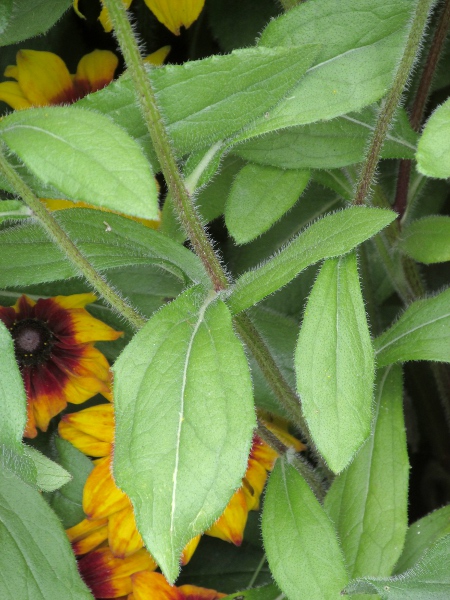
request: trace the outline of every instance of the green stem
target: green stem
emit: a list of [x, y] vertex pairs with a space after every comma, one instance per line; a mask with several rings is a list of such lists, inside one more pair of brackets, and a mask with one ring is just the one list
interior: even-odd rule
[[8, 162], [0, 147], [0, 172], [15, 191], [23, 200], [39, 220], [46, 231], [76, 268], [113, 309], [126, 318], [135, 329], [139, 329], [146, 323], [146, 319], [141, 316], [138, 312], [125, 302], [96, 270], [69, 238], [52, 214], [46, 208]]
[[165, 179], [179, 217], [189, 239], [195, 251], [203, 263], [217, 292], [228, 287], [228, 279], [210, 242], [204, 229], [182, 177], [172, 150], [172, 146], [161, 115], [147, 69], [143, 61], [124, 6], [122, 0], [102, 0], [109, 13], [112, 24], [130, 75], [134, 84], [137, 98]]
[[410, 75], [411, 70], [418, 55], [422, 38], [428, 19], [429, 14], [435, 0], [418, 0], [416, 10], [413, 18], [404, 53], [400, 62], [391, 88], [381, 107], [366, 159], [361, 171], [353, 203], [358, 206], [365, 203], [370, 192], [377, 165], [380, 158], [381, 150], [396, 110], [400, 102], [406, 84]]

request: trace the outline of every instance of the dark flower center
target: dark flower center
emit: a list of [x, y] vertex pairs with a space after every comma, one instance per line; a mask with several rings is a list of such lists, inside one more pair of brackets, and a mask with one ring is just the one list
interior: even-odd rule
[[36, 319], [25, 319], [15, 323], [11, 329], [11, 334], [14, 340], [16, 358], [19, 364], [26, 366], [32, 366], [40, 364], [48, 360], [52, 350], [53, 344], [53, 335], [51, 331], [45, 323]]

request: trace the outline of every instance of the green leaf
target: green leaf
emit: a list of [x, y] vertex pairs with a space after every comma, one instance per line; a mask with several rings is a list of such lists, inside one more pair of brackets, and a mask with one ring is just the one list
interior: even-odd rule
[[434, 544], [414, 567], [405, 573], [386, 579], [365, 578], [352, 581], [344, 591], [348, 594], [358, 593], [367, 594], [379, 593], [383, 600], [447, 600], [450, 596], [450, 571], [448, 567], [450, 558], [450, 535], [447, 535]]
[[[306, 168], [327, 169], [345, 166], [363, 161], [369, 136], [373, 132], [376, 116], [376, 106], [371, 106], [358, 113], [351, 113], [330, 121], [326, 121], [275, 131], [262, 136], [245, 141], [247, 132], [243, 132], [236, 140], [242, 143], [232, 148], [232, 153], [256, 163], [291, 169], [302, 169]], [[397, 120], [387, 136], [382, 152], [382, 158], [413, 158], [418, 136], [411, 128], [406, 114], [403, 110], [399, 112]]]
[[[185, 283], [190, 281], [208, 283], [208, 279], [201, 262], [193, 253], [159, 233], [132, 220], [112, 213], [80, 208], [58, 211], [55, 215], [60, 224], [69, 236], [77, 241], [77, 246], [96, 268], [102, 271], [128, 265], [145, 265], [152, 264], [172, 274]], [[65, 279], [79, 275], [65, 256], [49, 238], [39, 225], [27, 223], [0, 232], [0, 243], [2, 250], [0, 261], [0, 287], [18, 286]]]
[[285, 596], [281, 593], [279, 588], [275, 584], [265, 586], [261, 587], [242, 591], [228, 596], [223, 600], [282, 600]]
[[[165, 122], [177, 152], [180, 156], [212, 144], [239, 131], [278, 103], [301, 78], [315, 57], [319, 46], [314, 43], [295, 48], [252, 48], [237, 50], [228, 55], [222, 56], [217, 55], [198, 61], [187, 62], [182, 65], [169, 65], [152, 71], [150, 75], [163, 113]], [[147, 130], [136, 102], [132, 84], [126, 76], [104, 89], [79, 101], [77, 105], [109, 114], [113, 120], [138, 140], [148, 153], [153, 154]]]
[[154, 315], [126, 348], [114, 365], [114, 387], [116, 430], [113, 468], [117, 483], [130, 498], [134, 506], [137, 525], [146, 545], [168, 579], [172, 582], [178, 574], [180, 554], [189, 540], [209, 527], [220, 515], [245, 472], [255, 419], [253, 409], [250, 374], [243, 350], [232, 329], [231, 317], [225, 304], [211, 296], [203, 301], [198, 288], [192, 288]]
[[29, 446], [25, 446], [25, 453], [33, 462], [36, 468], [37, 473], [36, 484], [39, 489], [46, 492], [51, 492], [60, 488], [71, 480], [71, 475], [63, 468], [58, 464], [54, 462], [37, 450]]
[[61, 523], [37, 490], [33, 489], [8, 471], [0, 471], [0, 537], [2, 541], [2, 551], [0, 555], [0, 597], [6, 599], [15, 598], [20, 599], [71, 600], [88, 600], [93, 598], [78, 574], [75, 557]]
[[419, 300], [411, 304], [394, 324], [374, 341], [375, 348], [377, 355], [377, 366], [381, 367], [395, 362], [415, 360], [425, 360], [450, 362], [450, 288], [433, 297]]
[[234, 315], [250, 307], [286, 284], [308, 266], [326, 258], [330, 258], [344, 254], [348, 252], [367, 239], [371, 237], [395, 219], [397, 215], [391, 211], [368, 207], [352, 207], [345, 210], [328, 215], [314, 223], [288, 244], [284, 249], [258, 268], [243, 274], [237, 281], [227, 301]]
[[352, 253], [344, 257], [325, 261], [309, 297], [297, 344], [295, 359], [298, 392], [301, 398], [303, 413], [315, 444], [332, 471], [341, 472], [369, 434], [370, 430], [374, 375], [374, 357], [358, 275], [356, 255]]
[[54, 187], [70, 199], [114, 210], [137, 217], [158, 220], [158, 193], [151, 169], [138, 144], [125, 132], [105, 116], [75, 107], [58, 107], [54, 106], [15, 112], [3, 118], [0, 124], [0, 136], [14, 153], [24, 162], [28, 169], [46, 184]]
[[58, 461], [64, 469], [68, 471], [73, 478], [61, 488], [46, 496], [47, 500], [62, 522], [65, 528], [71, 527], [79, 523], [86, 517], [82, 507], [83, 488], [87, 478], [93, 468], [93, 464], [90, 459], [65, 440], [55, 436], [55, 443], [58, 456]]
[[22, 0], [13, 3], [12, 0], [2, 0], [0, 11], [2, 11], [6, 8], [10, 9], [0, 13], [0, 46], [6, 46], [46, 32], [62, 15], [72, 4], [71, 0]]
[[20, 219], [29, 217], [32, 213], [30, 209], [20, 201], [16, 200], [5, 200], [0, 203], [0, 223], [8, 220], [15, 219]]
[[34, 464], [30, 457], [25, 454], [22, 438], [27, 418], [26, 395], [22, 378], [15, 356], [14, 345], [11, 335], [1, 319], [0, 322], [0, 412], [1, 416], [0, 423], [0, 464], [2, 468], [10, 470], [17, 475], [24, 481], [32, 485], [36, 483], [37, 472]]
[[283, 459], [279, 459], [269, 480], [264, 505], [262, 519], [262, 533], [268, 561], [275, 581], [290, 600], [330, 600], [339, 598], [340, 590], [346, 585], [348, 578], [338, 540], [332, 523], [306, 482], [296, 470]]
[[446, 216], [431, 216], [413, 222], [403, 229], [400, 242], [398, 246], [400, 250], [411, 257], [415, 260], [422, 263], [429, 264], [450, 261], [450, 217]]
[[295, 46], [313, 41], [324, 41], [319, 54], [301, 82], [264, 120], [260, 120], [251, 130], [253, 135], [336, 117], [351, 111], [359, 110], [384, 96], [391, 84], [394, 71], [404, 50], [411, 14], [411, 2], [407, 0], [377, 0], [375, 17], [373, 1], [369, 0], [313, 0], [301, 4], [271, 22], [263, 33], [260, 42], [261, 46]]
[[450, 533], [450, 504], [433, 512], [412, 524], [407, 531], [403, 551], [394, 569], [394, 574], [399, 574], [413, 567], [423, 556], [428, 549], [437, 541]]
[[427, 122], [419, 141], [416, 155], [417, 163], [417, 168], [420, 173], [431, 177], [442, 178], [446, 178], [450, 177], [450, 98], [445, 103], [436, 109]]
[[336, 527], [351, 578], [369, 574], [373, 576], [386, 576], [390, 575], [403, 546], [407, 524], [408, 489], [409, 467], [403, 413], [402, 374], [399, 366], [379, 370], [375, 394], [376, 400], [374, 417], [373, 432], [349, 466], [335, 478], [325, 500], [325, 508]]
[[247, 243], [263, 233], [294, 205], [305, 188], [309, 180], [309, 171], [283, 170], [272, 167], [249, 164], [238, 173], [231, 188], [225, 207], [225, 221], [230, 233], [238, 244]]

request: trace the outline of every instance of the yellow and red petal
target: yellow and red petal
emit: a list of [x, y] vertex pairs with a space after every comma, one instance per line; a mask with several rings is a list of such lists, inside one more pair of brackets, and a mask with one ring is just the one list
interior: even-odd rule
[[18, 82], [23, 93], [33, 106], [42, 106], [72, 102], [77, 98], [74, 98], [74, 90], [72, 80], [68, 70], [63, 60], [58, 56], [50, 52], [30, 50], [21, 50], [16, 54], [16, 59], [18, 70]]
[[120, 558], [124, 558], [133, 554], [145, 546], [137, 528], [131, 502], [127, 507], [110, 515], [108, 519], [108, 541], [110, 549], [115, 556]]
[[220, 518], [205, 532], [206, 534], [240, 546], [243, 540], [243, 536], [248, 516], [248, 510], [246, 498], [241, 487], [233, 495]]
[[59, 435], [64, 439], [70, 442], [75, 447], [83, 453], [88, 456], [97, 458], [101, 458], [109, 455], [112, 450], [111, 445], [105, 442], [101, 441], [94, 437], [86, 434], [73, 427], [69, 424], [61, 420], [58, 426]]
[[183, 600], [218, 600], [227, 596], [226, 594], [221, 593], [214, 590], [203, 588], [191, 585], [181, 585], [178, 589], [182, 594]]
[[93, 521], [91, 520], [85, 519], [73, 527], [67, 529], [66, 533], [70, 541], [74, 547], [75, 554], [82, 554], [84, 553], [75, 551], [76, 544], [84, 540], [88, 539], [92, 536], [97, 534], [97, 532], [105, 529], [103, 541], [107, 538], [107, 531], [108, 519], [101, 519]]
[[64, 415], [61, 420], [60, 427], [64, 429], [69, 426], [77, 430], [109, 445], [113, 442], [114, 436], [114, 410], [112, 404], [102, 404], [90, 407], [77, 412]]
[[205, 0], [145, 0], [146, 4], [160, 22], [174, 34], [179, 35], [181, 25], [188, 29], [198, 17], [204, 6]]
[[87, 94], [101, 89], [110, 83], [114, 78], [114, 74], [118, 64], [118, 59], [115, 54], [107, 50], [96, 50], [83, 56], [79, 62], [77, 67], [77, 71], [73, 79], [73, 83], [82, 97]]
[[144, 549], [141, 550], [129, 557], [124, 559], [114, 557], [109, 548], [101, 548], [89, 553], [79, 560], [78, 565], [79, 571], [83, 579], [93, 593], [96, 598], [118, 598], [126, 595], [132, 592], [132, 582], [131, 575], [139, 571], [156, 569], [156, 565], [149, 553]]
[[181, 565], [184, 566], [189, 562], [197, 547], [201, 539], [201, 535], [197, 535], [186, 545], [181, 556]]
[[258, 510], [260, 497], [267, 479], [268, 474], [266, 469], [257, 460], [250, 458], [248, 462], [248, 465], [246, 473], [243, 479], [243, 490], [245, 494], [248, 508], [250, 510]]
[[256, 460], [268, 471], [272, 470], [274, 466], [275, 462], [278, 457], [278, 453], [274, 450], [266, 443], [257, 436], [254, 436], [254, 438], [250, 454], [250, 458], [252, 458]]
[[25, 95], [17, 82], [6, 82], [0, 83], [0, 101], [3, 101], [15, 110], [21, 110], [29, 108], [33, 105], [31, 103]]
[[277, 436], [280, 441], [286, 446], [294, 448], [296, 452], [300, 452], [306, 450], [306, 445], [289, 433], [288, 429], [289, 427], [289, 421], [283, 418], [266, 411], [259, 409], [258, 412], [258, 417], [264, 426]]
[[89, 519], [98, 519], [108, 517], [114, 513], [130, 506], [130, 502], [128, 498], [116, 485], [113, 479], [111, 471], [111, 457], [108, 456], [99, 460], [93, 470], [88, 477], [86, 481], [83, 493], [83, 510]]
[[134, 600], [147, 600], [151, 599], [166, 600], [185, 600], [182, 594], [175, 586], [171, 586], [164, 577], [163, 575], [153, 572], [144, 571], [133, 574], [131, 578], [132, 582], [132, 589], [134, 596]]

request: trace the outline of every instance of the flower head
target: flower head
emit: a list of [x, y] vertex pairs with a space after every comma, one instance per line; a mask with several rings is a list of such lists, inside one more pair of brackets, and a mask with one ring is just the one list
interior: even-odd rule
[[42, 106], [64, 104], [70, 104], [90, 93], [101, 89], [113, 80], [118, 63], [118, 59], [112, 52], [105, 50], [96, 50], [82, 57], [78, 64], [76, 75], [71, 75], [63, 60], [54, 53], [44, 51], [26, 50], [19, 50], [16, 56], [16, 65], [9, 65], [4, 72], [5, 76], [15, 80], [0, 83], [0, 99], [8, 104], [14, 109], [23, 109], [35, 106]]
[[13, 338], [16, 357], [24, 382], [27, 398], [27, 423], [24, 435], [28, 437], [36, 437], [38, 428], [46, 432], [50, 420], [64, 409], [68, 402], [79, 404], [99, 393], [110, 399], [110, 374], [108, 362], [102, 353], [94, 347], [94, 342], [99, 341], [114, 340], [123, 335], [90, 315], [84, 307], [96, 299], [95, 295], [87, 293], [68, 296], [57, 296], [52, 298], [40, 299], [36, 302], [23, 294], [13, 307], [0, 307], [0, 318], [9, 330]]

